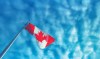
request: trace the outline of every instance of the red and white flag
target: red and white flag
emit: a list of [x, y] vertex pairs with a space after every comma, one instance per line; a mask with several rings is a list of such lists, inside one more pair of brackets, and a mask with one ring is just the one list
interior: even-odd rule
[[35, 35], [36, 38], [39, 43], [40, 48], [43, 49], [48, 46], [54, 42], [54, 38], [51, 36], [47, 34], [46, 34], [40, 30], [40, 29], [33, 25], [34, 24], [29, 23], [26, 27], [25, 29], [30, 33], [30, 34]]

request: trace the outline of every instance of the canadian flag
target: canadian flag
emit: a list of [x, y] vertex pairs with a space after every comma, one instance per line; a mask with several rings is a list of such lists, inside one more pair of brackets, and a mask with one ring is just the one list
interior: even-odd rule
[[30, 34], [35, 35], [36, 38], [39, 43], [40, 48], [43, 49], [48, 46], [54, 42], [54, 38], [51, 36], [47, 34], [46, 34], [40, 30], [40, 29], [33, 25], [34, 24], [29, 23], [25, 28]]

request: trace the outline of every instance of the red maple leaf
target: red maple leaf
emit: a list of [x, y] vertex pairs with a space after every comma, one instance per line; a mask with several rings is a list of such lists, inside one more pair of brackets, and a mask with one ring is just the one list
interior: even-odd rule
[[45, 39], [45, 36], [43, 32], [41, 31], [37, 34], [35, 34], [37, 40], [41, 42]]

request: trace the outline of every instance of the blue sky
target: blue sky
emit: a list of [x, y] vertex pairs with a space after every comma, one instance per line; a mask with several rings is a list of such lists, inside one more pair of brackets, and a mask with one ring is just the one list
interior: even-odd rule
[[27, 22], [29, 19], [30, 21], [30, 22], [40, 28], [44, 32], [49, 34], [55, 38], [55, 42], [44, 50], [39, 49], [38, 44], [35, 38], [31, 35], [24, 29], [23, 30], [19, 36], [17, 37], [15, 42], [4, 56], [3, 59], [98, 59], [100, 55], [100, 16], [100, 1], [98, 0], [15, 0], [0, 0], [0, 54], [4, 49], [10, 42], [15, 36], [24, 26]]

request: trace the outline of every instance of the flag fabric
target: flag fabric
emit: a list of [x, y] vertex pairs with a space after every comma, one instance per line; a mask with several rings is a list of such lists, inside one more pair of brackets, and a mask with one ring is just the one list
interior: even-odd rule
[[54, 42], [54, 38], [51, 36], [45, 33], [38, 28], [34, 25], [30, 23], [24, 28], [31, 34], [34, 35], [39, 43], [40, 48], [43, 49], [45, 48]]

